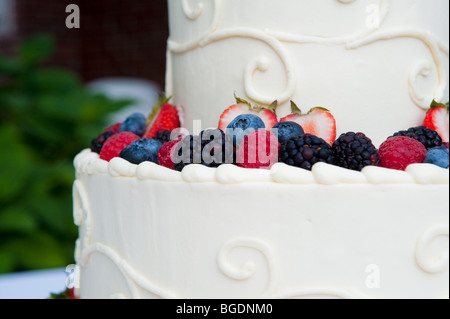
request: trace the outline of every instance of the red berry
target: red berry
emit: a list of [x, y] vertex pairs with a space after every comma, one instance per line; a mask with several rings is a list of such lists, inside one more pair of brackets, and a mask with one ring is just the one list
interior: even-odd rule
[[164, 144], [163, 145], [159, 150], [158, 155], [158, 164], [162, 166], [171, 169], [175, 169], [175, 165], [173, 161], [173, 156], [175, 152], [176, 148], [176, 147], [183, 139], [183, 137], [179, 137], [179, 138], [168, 142]]
[[149, 116], [147, 120], [150, 124], [149, 124], [146, 132], [143, 137], [144, 138], [152, 139], [156, 136], [159, 131], [163, 130], [172, 131], [180, 127], [181, 123], [177, 109], [172, 105], [167, 102], [171, 99], [169, 98], [161, 97], [159, 101], [155, 105], [152, 112]]
[[430, 108], [427, 113], [423, 123], [423, 127], [424, 126], [432, 130], [436, 130], [441, 138], [442, 138], [443, 142], [449, 142], [449, 112], [448, 105], [446, 105], [433, 101]]
[[237, 165], [244, 168], [251, 168], [256, 169], [260, 168], [265, 169], [270, 169], [278, 160], [280, 145], [277, 136], [269, 131], [263, 129], [254, 131], [245, 137], [243, 141], [239, 146], [237, 152]]
[[313, 108], [306, 114], [302, 113], [295, 103], [291, 102], [291, 109], [292, 113], [285, 117], [280, 119], [280, 122], [284, 122], [288, 121], [297, 123], [302, 127], [305, 133], [313, 135], [321, 138], [327, 142], [327, 143], [332, 144], [336, 139], [336, 122], [334, 116], [327, 109], [319, 107]]
[[107, 132], [118, 133], [122, 124], [123, 123], [119, 122], [107, 128], [103, 131], [104, 133]]
[[257, 106], [253, 106], [248, 102], [240, 98], [236, 97], [237, 104], [231, 106], [224, 111], [220, 117], [218, 128], [225, 132], [228, 126], [234, 119], [240, 115], [247, 114], [257, 115], [264, 122], [266, 130], [269, 130], [279, 122], [275, 113], [276, 105], [275, 101], [271, 106], [267, 107]]
[[75, 288], [70, 288], [68, 294], [68, 298], [71, 299], [78, 299], [80, 298], [76, 295], [75, 290]]
[[381, 167], [399, 170], [404, 170], [411, 164], [422, 163], [427, 155], [427, 151], [424, 145], [416, 140], [408, 137], [400, 136], [402, 137], [394, 137], [390, 138], [381, 145], [379, 149], [380, 163]]
[[116, 134], [107, 139], [101, 150], [100, 154], [100, 158], [104, 160], [109, 161], [114, 157], [118, 157], [121, 151], [129, 145], [140, 138], [140, 137], [130, 132], [122, 132], [117, 134]]

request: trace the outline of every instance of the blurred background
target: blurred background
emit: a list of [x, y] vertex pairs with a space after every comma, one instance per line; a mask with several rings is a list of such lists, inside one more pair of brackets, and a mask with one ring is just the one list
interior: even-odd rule
[[[74, 262], [74, 243], [77, 237], [77, 229], [74, 225], [72, 211], [72, 184], [74, 179], [73, 158], [81, 150], [89, 147], [91, 140], [102, 132], [106, 126], [138, 108], [147, 114], [164, 85], [166, 44], [168, 30], [166, 1], [80, 0], [0, 0], [0, 274], [31, 270], [63, 267]], [[80, 10], [80, 28], [66, 28], [66, 18], [71, 14], [66, 12], [68, 4], [77, 4]]]

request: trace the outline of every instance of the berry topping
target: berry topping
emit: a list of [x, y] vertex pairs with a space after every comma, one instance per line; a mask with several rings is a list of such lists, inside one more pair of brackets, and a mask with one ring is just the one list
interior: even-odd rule
[[254, 169], [270, 169], [273, 165], [277, 163], [280, 146], [278, 139], [275, 134], [264, 129], [256, 130], [247, 135], [239, 146], [237, 152], [237, 157], [236, 161], [239, 167]]
[[167, 142], [171, 141], [172, 131], [168, 130], [161, 130], [155, 135], [154, 139], [158, 140], [159, 141], [163, 144], [167, 143]]
[[391, 137], [381, 145], [379, 149], [380, 163], [381, 167], [399, 170], [405, 170], [410, 164], [421, 163], [424, 161], [427, 151], [424, 145], [418, 141], [412, 138], [404, 136]]
[[304, 136], [294, 137], [281, 143], [279, 161], [287, 164], [287, 165], [299, 167], [310, 171], [315, 163], [321, 162], [333, 164], [332, 150], [331, 145], [319, 137], [309, 134], [305, 134]]
[[182, 171], [185, 166], [192, 164], [200, 164], [212, 168], [217, 167], [223, 164], [234, 164], [235, 160], [235, 154], [231, 137], [227, 135], [221, 130], [217, 129], [213, 130], [206, 130], [200, 133], [200, 136], [195, 136], [191, 135], [186, 137], [177, 145], [174, 156], [175, 170]]
[[143, 114], [137, 113], [135, 113], [126, 118], [126, 119], [122, 124], [120, 128], [119, 132], [130, 132], [135, 134], [139, 136], [142, 136], [145, 132], [147, 128], [146, 123], [146, 118]]
[[158, 152], [162, 145], [159, 141], [152, 139], [140, 139], [135, 141], [121, 151], [119, 156], [133, 164], [139, 164], [146, 161], [152, 162], [158, 164]]
[[146, 138], [153, 138], [157, 135], [159, 131], [164, 130], [172, 131], [180, 127], [180, 120], [178, 112], [176, 108], [172, 105], [167, 102], [171, 99], [169, 98], [161, 97], [154, 107], [152, 112], [149, 116], [147, 120], [148, 127], [143, 137]]
[[95, 152], [99, 154], [100, 154], [102, 148], [107, 139], [115, 134], [117, 134], [111, 131], [106, 131], [96, 138], [92, 140], [91, 145], [91, 151]]
[[100, 158], [106, 161], [110, 161], [113, 157], [118, 157], [121, 151], [129, 145], [140, 138], [140, 137], [130, 132], [122, 132], [117, 134], [116, 134], [107, 139], [102, 148], [100, 154]]
[[433, 101], [429, 110], [426, 115], [423, 125], [428, 128], [437, 132], [444, 142], [449, 142], [449, 103], [446, 104], [438, 103], [435, 101]]
[[449, 167], [449, 149], [445, 147], [438, 147], [429, 150], [425, 158], [424, 163], [427, 163], [436, 165], [442, 168], [448, 169]]
[[119, 122], [107, 128], [102, 132], [106, 133], [104, 132], [109, 132], [118, 133], [122, 124], [123, 123]]
[[280, 122], [284, 122], [288, 121], [297, 123], [303, 128], [304, 132], [321, 138], [331, 145], [335, 141], [336, 137], [336, 122], [334, 116], [327, 109], [320, 107], [316, 107], [311, 109], [307, 114], [303, 114], [296, 104], [291, 101], [291, 114], [281, 119]]
[[430, 129], [423, 126], [418, 127], [411, 128], [407, 130], [398, 132], [393, 135], [393, 137], [405, 136], [416, 140], [423, 144], [427, 150], [436, 147], [442, 146], [442, 140], [436, 131]]
[[178, 139], [167, 142], [159, 149], [158, 156], [158, 164], [164, 167], [171, 169], [175, 169], [174, 159], [174, 155], [177, 148], [177, 145], [182, 141], [183, 137], [179, 137]]
[[379, 157], [378, 152], [371, 140], [362, 133], [349, 132], [341, 135], [333, 144], [332, 147], [335, 165], [352, 170], [360, 171], [367, 166], [379, 166]]
[[304, 135], [305, 133], [302, 127], [298, 124], [294, 122], [284, 121], [285, 122], [280, 122], [275, 125], [272, 129], [271, 131], [277, 136], [279, 141], [282, 142], [290, 139], [294, 137], [300, 137]]
[[267, 108], [260, 106], [253, 106], [248, 102], [235, 96], [237, 104], [231, 106], [221, 114], [218, 128], [226, 132], [227, 127], [240, 115], [247, 114], [257, 115], [264, 123], [266, 129], [269, 130], [278, 122], [275, 112], [277, 101]]
[[265, 129], [265, 125], [263, 121], [256, 115], [250, 114], [242, 114], [235, 118], [228, 126], [226, 130], [226, 133], [233, 137], [233, 143], [235, 147], [241, 144], [245, 136], [256, 130]]

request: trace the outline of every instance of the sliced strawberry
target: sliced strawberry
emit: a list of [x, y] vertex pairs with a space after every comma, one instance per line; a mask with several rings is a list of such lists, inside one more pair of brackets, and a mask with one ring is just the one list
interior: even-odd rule
[[438, 103], [435, 101], [433, 101], [422, 125], [430, 129], [437, 131], [439, 135], [442, 139], [444, 143], [449, 142], [449, 103], [446, 104]]
[[265, 129], [269, 130], [278, 123], [278, 120], [275, 111], [277, 105], [277, 101], [273, 102], [271, 106], [267, 107], [257, 106], [253, 106], [248, 102], [235, 96], [237, 104], [231, 106], [222, 113], [219, 123], [218, 128], [225, 132], [230, 123], [238, 116], [244, 114], [253, 114], [259, 116], [265, 125]]
[[281, 119], [280, 122], [290, 121], [299, 124], [303, 129], [305, 133], [317, 136], [323, 139], [331, 144], [335, 141], [336, 137], [336, 122], [334, 117], [329, 110], [321, 107], [317, 107], [313, 108], [306, 114], [302, 114], [301, 110], [297, 106], [294, 102], [291, 101], [291, 106], [292, 114], [289, 115]]
[[180, 127], [180, 121], [178, 112], [176, 108], [172, 105], [167, 102], [171, 99], [170, 98], [162, 97], [153, 108], [152, 112], [149, 116], [147, 120], [148, 127], [146, 132], [142, 138], [151, 138], [155, 137], [160, 130], [166, 130], [171, 131]]

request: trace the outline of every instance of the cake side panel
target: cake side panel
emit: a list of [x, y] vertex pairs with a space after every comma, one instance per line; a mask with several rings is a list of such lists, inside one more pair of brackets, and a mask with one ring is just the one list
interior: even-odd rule
[[214, 183], [161, 182], [132, 178], [80, 174], [78, 179], [85, 188], [89, 204], [90, 218], [80, 225], [80, 245], [77, 258], [81, 267], [81, 298], [106, 298], [256, 298], [260, 297], [281, 298], [327, 297], [350, 298], [431, 298], [448, 296], [448, 259], [439, 259], [443, 252], [448, 254], [448, 186], [400, 185], [393, 186], [357, 185], [324, 186], [320, 185], [287, 185], [272, 183], [250, 183], [227, 185]]

